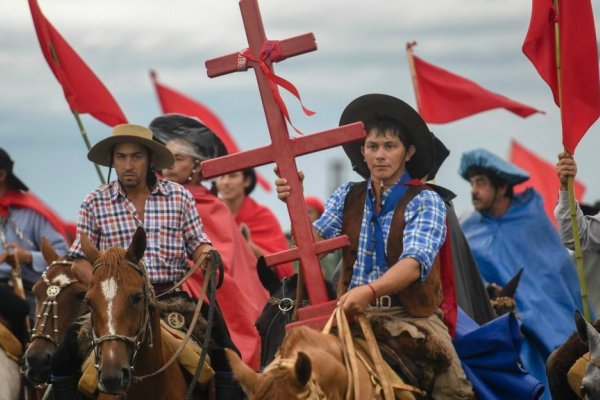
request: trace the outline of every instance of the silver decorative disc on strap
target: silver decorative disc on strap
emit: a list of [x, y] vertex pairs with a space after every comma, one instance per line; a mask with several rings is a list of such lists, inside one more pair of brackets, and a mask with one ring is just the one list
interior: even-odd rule
[[179, 329], [183, 328], [185, 323], [185, 319], [183, 315], [177, 312], [171, 312], [167, 317], [167, 322], [169, 326], [175, 329]]
[[47, 293], [48, 297], [56, 297], [60, 292], [60, 287], [55, 285], [52, 285], [47, 288]]

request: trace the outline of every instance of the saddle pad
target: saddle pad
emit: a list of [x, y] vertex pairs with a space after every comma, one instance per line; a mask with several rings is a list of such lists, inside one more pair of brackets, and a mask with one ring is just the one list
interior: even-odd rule
[[[82, 375], [79, 382], [79, 389], [86, 397], [91, 399], [95, 398], [98, 383], [97, 378], [97, 371], [94, 365], [93, 352], [87, 358], [82, 366]], [[199, 361], [202, 349], [193, 339], [190, 339], [176, 361], [193, 376]], [[168, 326], [165, 322], [161, 320], [162, 338], [163, 342], [173, 353], [177, 351], [183, 340], [185, 334]], [[205, 385], [213, 379], [215, 373], [211, 366], [209, 357], [207, 356], [202, 370], [198, 378], [199, 385]]]
[[586, 360], [589, 359], [590, 354], [588, 352], [578, 359], [569, 370], [567, 373], [567, 380], [570, 387], [573, 392], [580, 398], [582, 398], [581, 387], [583, 378], [585, 374], [585, 369], [589, 362]]
[[8, 357], [16, 362], [20, 362], [22, 356], [23, 350], [21, 344], [18, 339], [14, 336], [10, 330], [0, 323], [0, 348], [2, 348]]

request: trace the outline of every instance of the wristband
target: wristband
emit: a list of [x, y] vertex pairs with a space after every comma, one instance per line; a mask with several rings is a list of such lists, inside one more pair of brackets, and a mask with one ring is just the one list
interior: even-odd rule
[[369, 287], [372, 292], [372, 302], [374, 302], [375, 301], [377, 297], [376, 292], [373, 286], [369, 283], [367, 283], [366, 286]]

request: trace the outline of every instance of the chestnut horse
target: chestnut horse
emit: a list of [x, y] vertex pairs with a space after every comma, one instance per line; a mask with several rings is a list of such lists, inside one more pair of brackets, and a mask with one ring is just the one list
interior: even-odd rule
[[[290, 330], [286, 336], [280, 349], [278, 357], [261, 373], [257, 373], [242, 362], [235, 352], [227, 350], [227, 355], [234, 374], [250, 400], [309, 399], [318, 399], [341, 400], [346, 399], [348, 388], [349, 373], [346, 368], [344, 361], [344, 350], [338, 338], [332, 335], [327, 335], [308, 327], [300, 326]], [[362, 362], [358, 362], [359, 391], [354, 398], [363, 399], [378, 399], [371, 382], [371, 376], [368, 367]]]
[[[180, 400], [185, 397], [187, 389], [185, 377], [178, 363], [173, 361], [166, 369], [155, 376], [145, 379], [163, 367], [171, 359], [172, 353], [162, 341], [159, 312], [154, 308], [154, 294], [144, 266], [140, 261], [146, 249], [146, 234], [142, 228], [138, 228], [128, 249], [111, 248], [101, 253], [83, 233], [81, 237], [82, 248], [87, 258], [93, 265], [93, 273], [86, 296], [91, 312], [94, 357], [98, 373], [98, 382], [100, 391], [112, 394], [125, 395], [129, 400], [142, 399], [167, 399]], [[194, 398], [205, 398], [196, 393]]]
[[66, 261], [64, 257], [59, 257], [47, 240], [42, 237], [41, 246], [42, 253], [48, 265], [42, 276], [34, 286], [32, 290], [36, 298], [36, 319], [29, 345], [25, 353], [24, 362], [24, 372], [27, 379], [34, 384], [40, 385], [49, 381], [51, 365], [51, 360], [59, 345], [63, 340], [66, 332], [75, 322], [82, 315], [89, 309], [83, 300], [87, 289], [87, 283], [82, 281], [72, 268], [75, 263], [79, 263], [81, 269], [87, 269], [91, 271], [91, 265], [86, 260]]

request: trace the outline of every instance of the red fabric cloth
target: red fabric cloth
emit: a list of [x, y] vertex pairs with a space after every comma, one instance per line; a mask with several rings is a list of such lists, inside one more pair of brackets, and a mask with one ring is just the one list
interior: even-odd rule
[[[545, 160], [538, 155], [513, 140], [511, 144], [510, 157], [510, 162], [530, 173], [530, 179], [522, 184], [515, 186], [515, 192], [522, 192], [530, 186], [534, 187], [540, 193], [543, 198], [546, 213], [555, 226], [557, 225], [554, 215], [554, 210], [556, 202], [557, 194], [560, 189], [560, 184], [556, 172], [555, 165]], [[575, 197], [579, 203], [584, 196], [586, 188], [584, 184], [576, 179], [574, 185]]]
[[[289, 249], [289, 245], [285, 236], [276, 217], [268, 208], [257, 203], [250, 197], [246, 196], [238, 211], [234, 216], [237, 225], [246, 224], [250, 231], [250, 238], [252, 242], [265, 251], [266, 255]], [[287, 263], [274, 267], [279, 278], [287, 277], [294, 274], [294, 269], [292, 263]]]
[[28, 208], [40, 214], [52, 225], [54, 229], [67, 240], [66, 223], [44, 203], [38, 198], [30, 192], [20, 192], [12, 190], [8, 190], [0, 199], [0, 216], [8, 217], [9, 215], [8, 207], [23, 208]]
[[[558, 17], [552, 0], [532, 0], [532, 15], [528, 31], [522, 47], [523, 52], [530, 60], [542, 78], [551, 88], [556, 103], [561, 109], [563, 145], [569, 152], [574, 153], [576, 146], [587, 131], [600, 115], [600, 84], [597, 43], [592, 8], [590, 0], [558, 0]], [[556, 57], [555, 22], [558, 21], [560, 37], [559, 41], [560, 51], [562, 105], [559, 96]]]
[[42, 52], [50, 68], [63, 88], [66, 99], [72, 111], [80, 113], [88, 113], [109, 126], [113, 126], [128, 122], [119, 106], [108, 90], [92, 71], [64, 39], [60, 34], [45, 17], [42, 13], [36, 0], [28, 0], [35, 28]]
[[415, 89], [419, 113], [426, 122], [439, 124], [451, 122], [477, 113], [497, 108], [502, 108], [524, 118], [540, 111], [528, 106], [486, 89], [472, 81], [443, 69], [426, 62], [413, 55], [416, 78]]
[[[234, 342], [242, 354], [242, 359], [256, 371], [260, 365], [261, 339], [255, 326], [255, 322], [268, 298], [268, 293], [263, 287], [259, 280], [256, 268], [256, 258], [245, 241], [239, 230], [228, 209], [220, 200], [201, 185], [187, 185], [186, 187], [193, 195], [207, 235], [221, 255], [224, 265], [225, 274], [223, 285], [218, 289], [216, 297]], [[200, 274], [196, 274], [184, 284], [184, 289], [191, 293], [194, 297], [198, 296], [203, 280]]]
[[[240, 152], [240, 149], [224, 125], [216, 114], [207, 107], [199, 102], [176, 91], [158, 82], [155, 72], [151, 71], [151, 75], [163, 113], [177, 113], [196, 117], [201, 121], [222, 140], [229, 154]], [[262, 188], [267, 191], [271, 191], [271, 186], [266, 179], [257, 173], [257, 181]]]
[[[444, 321], [452, 338], [454, 338], [456, 333], [457, 314], [458, 310], [454, 277], [454, 266], [451, 246], [450, 231], [446, 220], [446, 230], [447, 232], [445, 240], [439, 252], [440, 260], [441, 286], [443, 294], [442, 303], [440, 307], [444, 315]], [[426, 186], [423, 182], [417, 179], [413, 179], [405, 183], [406, 185], [413, 186]]]

